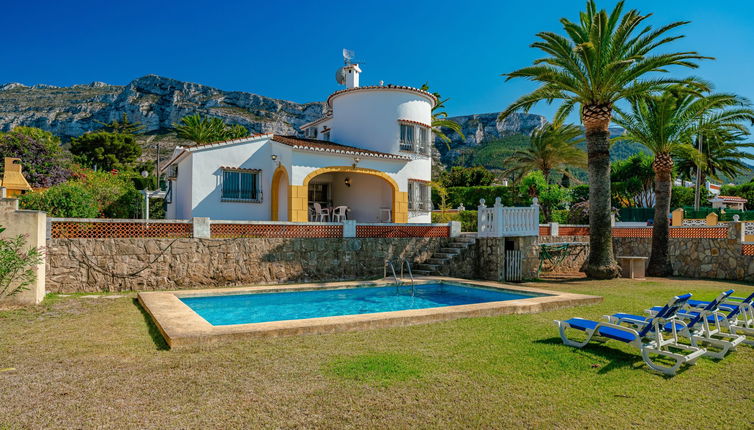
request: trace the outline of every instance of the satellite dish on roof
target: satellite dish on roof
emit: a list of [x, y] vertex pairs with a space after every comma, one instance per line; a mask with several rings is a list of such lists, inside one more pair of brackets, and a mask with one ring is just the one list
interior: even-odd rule
[[342, 51], [343, 58], [344, 60], [344, 64], [348, 65], [351, 64], [351, 60], [355, 57], [355, 51], [344, 48]]
[[346, 68], [344, 67], [340, 67], [336, 72], [336, 77], [335, 75], [336, 82], [340, 85], [345, 85], [346, 74], [344, 69]]

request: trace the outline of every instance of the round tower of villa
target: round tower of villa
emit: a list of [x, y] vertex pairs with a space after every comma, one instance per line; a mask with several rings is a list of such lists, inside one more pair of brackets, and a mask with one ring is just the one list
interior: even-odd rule
[[358, 75], [360, 70], [356, 64], [346, 66], [346, 89], [335, 92], [327, 100], [328, 106], [332, 111], [332, 118], [328, 124], [331, 128], [331, 140], [346, 145], [350, 145], [370, 150], [391, 153], [412, 152], [426, 155], [431, 138], [431, 111], [436, 101], [433, 95], [425, 91], [410, 87], [387, 85], [358, 87]]

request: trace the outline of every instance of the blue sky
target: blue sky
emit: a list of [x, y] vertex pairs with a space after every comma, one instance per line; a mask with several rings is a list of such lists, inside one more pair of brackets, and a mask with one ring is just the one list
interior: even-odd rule
[[[355, 50], [358, 58], [365, 62], [362, 84], [390, 83], [418, 86], [425, 82], [451, 99], [447, 109], [451, 115], [499, 111], [534, 86], [524, 81], [505, 82], [500, 74], [530, 64], [540, 53], [529, 47], [537, 31], [560, 31], [559, 17], [575, 19], [585, 3], [579, 0], [499, 1], [320, 1], [140, 1], [27, 1], [5, 0], [0, 18], [0, 39], [3, 43], [0, 82], [44, 83], [58, 85], [103, 81], [114, 84], [125, 84], [137, 77], [152, 73], [230, 90], [239, 90], [299, 102], [323, 100], [338, 87], [334, 80], [334, 72], [342, 63], [340, 52], [345, 47]], [[695, 74], [713, 82], [718, 89], [754, 98], [754, 55], [751, 47], [754, 43], [754, 1], [664, 0], [627, 0], [627, 6], [654, 13], [649, 22], [656, 26], [679, 20], [693, 21], [679, 32], [688, 36], [674, 45], [677, 50], [694, 50], [716, 58], [694, 71], [674, 70], [680, 76]], [[543, 105], [533, 108], [534, 112], [550, 116], [554, 109]], [[601, 6], [612, 8], [615, 0], [597, 2]]]

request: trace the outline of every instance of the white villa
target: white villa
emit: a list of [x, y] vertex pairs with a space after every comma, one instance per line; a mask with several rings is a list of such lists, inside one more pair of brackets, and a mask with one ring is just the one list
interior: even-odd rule
[[340, 221], [344, 217], [360, 222], [431, 223], [431, 111], [437, 101], [431, 93], [412, 87], [388, 85], [359, 86], [360, 67], [356, 64], [349, 64], [339, 70], [339, 79], [346, 87], [328, 96], [325, 116], [302, 127], [307, 138], [269, 134], [260, 134], [237, 140], [178, 147], [161, 171], [168, 173], [169, 189], [166, 199], [168, 219], [185, 219], [203, 217], [225, 220], [292, 221]]

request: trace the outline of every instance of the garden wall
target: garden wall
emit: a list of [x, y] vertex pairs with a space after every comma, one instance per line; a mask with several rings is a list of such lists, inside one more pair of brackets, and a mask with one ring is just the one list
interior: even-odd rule
[[158, 290], [291, 282], [319, 282], [343, 280], [361, 280], [383, 276], [384, 261], [393, 257], [410, 258], [417, 262], [426, 260], [437, 249], [447, 245], [449, 238], [418, 237], [414, 238], [256, 238], [210, 239], [188, 238], [163, 239], [159, 238], [49, 239], [47, 252], [47, 292], [84, 292], [138, 290]]
[[[754, 264], [753, 245], [741, 241], [741, 232], [745, 230], [739, 223], [731, 223], [726, 226], [727, 235], [718, 233], [717, 229], [700, 230], [704, 235], [717, 237], [699, 237], [697, 229], [683, 227], [673, 230], [669, 242], [669, 253], [674, 276], [694, 278], [703, 278], [754, 281]], [[639, 235], [646, 237], [616, 237], [616, 230], [622, 229], [615, 229], [613, 241], [615, 256], [642, 256], [649, 257], [651, 250], [651, 237], [644, 233]], [[567, 258], [552, 271], [557, 273], [578, 271], [588, 255], [588, 244], [576, 258]], [[566, 242], [589, 242], [589, 236], [582, 235], [574, 236], [553, 236], [545, 235], [539, 237], [539, 243]]]

